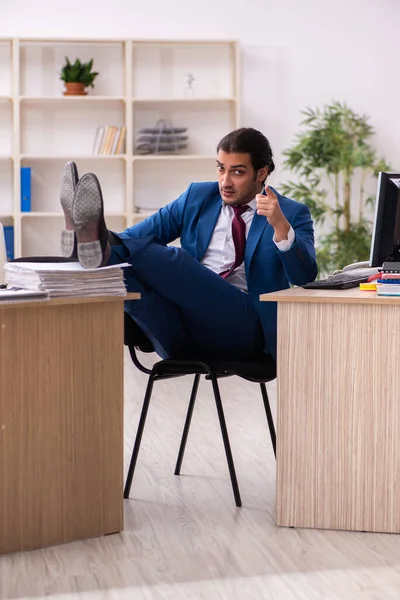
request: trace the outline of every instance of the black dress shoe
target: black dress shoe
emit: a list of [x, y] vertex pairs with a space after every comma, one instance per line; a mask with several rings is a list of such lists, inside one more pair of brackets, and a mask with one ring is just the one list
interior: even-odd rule
[[61, 176], [60, 195], [60, 201], [64, 212], [65, 222], [65, 229], [62, 230], [61, 235], [61, 253], [63, 257], [77, 259], [77, 249], [76, 238], [73, 225], [72, 216], [72, 209], [76, 187], [79, 180], [77, 166], [72, 160], [65, 165]]
[[108, 240], [108, 233], [104, 218], [104, 208], [101, 188], [97, 177], [91, 173], [87, 173], [79, 181], [76, 187], [72, 211], [72, 221], [76, 236], [77, 242], [77, 253], [78, 259], [84, 268], [96, 268], [106, 265], [110, 255], [110, 246]]

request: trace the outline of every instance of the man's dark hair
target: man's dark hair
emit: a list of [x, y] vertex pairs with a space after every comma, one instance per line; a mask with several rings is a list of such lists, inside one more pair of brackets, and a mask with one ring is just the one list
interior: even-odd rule
[[257, 171], [267, 165], [269, 174], [272, 173], [275, 167], [273, 160], [271, 147], [266, 137], [256, 129], [248, 127], [244, 127], [230, 132], [219, 141], [217, 148], [217, 152], [221, 150], [227, 153], [247, 153], [250, 155], [253, 168]]

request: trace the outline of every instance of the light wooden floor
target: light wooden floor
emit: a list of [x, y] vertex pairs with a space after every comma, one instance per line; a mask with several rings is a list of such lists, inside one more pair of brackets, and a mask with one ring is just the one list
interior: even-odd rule
[[[220, 437], [216, 413], [208, 382], [202, 381], [181, 478], [175, 477], [173, 471], [191, 381], [173, 380], [157, 383], [130, 499], [126, 504], [125, 531], [121, 534], [23, 554], [0, 557], [0, 600], [26, 598], [53, 598], [58, 600], [177, 599], [326, 600], [400, 600], [400, 536], [389, 535], [284, 529], [274, 527], [275, 467], [258, 386], [234, 378], [220, 382], [244, 508], [235, 508]], [[127, 467], [146, 378], [136, 371], [126, 355], [126, 385], [125, 458]], [[268, 386], [275, 406], [275, 384]]]

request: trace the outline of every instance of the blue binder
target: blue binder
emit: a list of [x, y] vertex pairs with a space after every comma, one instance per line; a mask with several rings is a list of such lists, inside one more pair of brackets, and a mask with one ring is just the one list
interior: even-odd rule
[[21, 167], [21, 212], [31, 212], [31, 167]]
[[14, 258], [14, 227], [12, 226], [4, 226], [4, 234], [6, 249], [7, 260], [13, 260]]

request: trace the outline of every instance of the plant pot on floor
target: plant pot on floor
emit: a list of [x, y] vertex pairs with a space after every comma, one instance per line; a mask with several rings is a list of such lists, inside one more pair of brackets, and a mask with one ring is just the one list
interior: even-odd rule
[[66, 90], [65, 89], [64, 94], [65, 96], [72, 95], [87, 95], [87, 91], [85, 91], [85, 86], [83, 83], [77, 82], [65, 82], [65, 86]]

